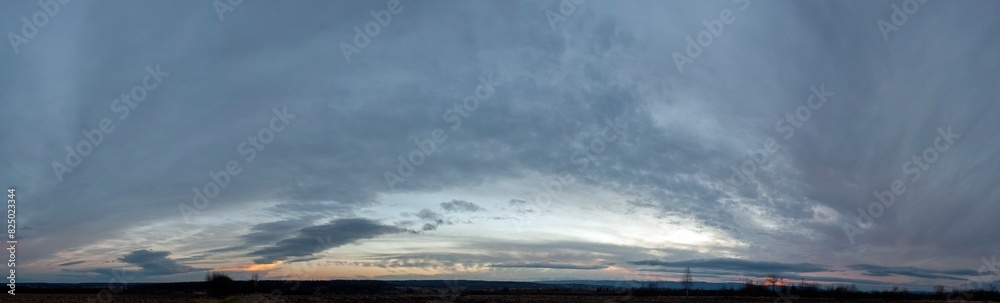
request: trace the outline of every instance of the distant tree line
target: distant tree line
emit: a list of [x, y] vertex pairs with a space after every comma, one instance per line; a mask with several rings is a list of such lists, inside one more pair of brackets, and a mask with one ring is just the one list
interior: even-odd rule
[[[221, 272], [209, 272], [202, 282], [144, 283], [131, 283], [121, 290], [120, 294], [200, 294], [218, 298], [252, 294], [289, 295], [389, 295], [397, 294], [462, 296], [469, 295], [586, 295], [616, 297], [625, 296], [647, 297], [654, 296], [772, 297], [782, 302], [791, 302], [799, 298], [847, 300], [927, 300], [1000, 301], [1000, 293], [993, 283], [977, 289], [949, 289], [943, 286], [936, 286], [933, 292], [912, 292], [906, 288], [894, 286], [880, 291], [861, 291], [853, 285], [822, 285], [805, 281], [791, 282], [774, 275], [765, 277], [763, 281], [744, 280], [742, 285], [726, 286], [721, 289], [695, 289], [689, 270], [685, 270], [680, 288], [661, 287], [658, 282], [648, 282], [638, 287], [614, 287], [587, 285], [545, 284], [530, 282], [476, 281], [459, 280], [455, 281], [434, 280], [414, 281], [345, 280], [315, 280], [305, 281], [283, 280], [262, 280], [255, 274], [247, 280], [238, 281]], [[29, 283], [18, 288], [25, 293], [96, 293], [108, 286], [104, 283], [59, 284], [55, 283]]]
[[822, 286], [817, 283], [807, 283], [804, 279], [797, 283], [786, 283], [784, 279], [776, 276], [766, 276], [763, 283], [747, 279], [743, 283], [741, 287], [727, 287], [712, 290], [692, 289], [689, 277], [690, 273], [686, 271], [685, 278], [682, 282], [683, 288], [678, 289], [658, 287], [656, 283], [648, 283], [641, 287], [625, 288], [598, 289], [598, 292], [604, 291], [614, 295], [653, 296], [709, 296], [732, 297], [776, 297], [788, 302], [798, 298], [819, 298], [845, 300], [873, 299], [878, 300], [943, 300], [1000, 301], [1000, 293], [995, 285], [991, 284], [983, 288], [971, 289], [953, 289], [949, 291], [943, 286], [939, 285], [935, 287], [934, 292], [911, 292], [907, 288], [896, 286], [880, 291], [861, 291], [854, 285], [828, 285]]
[[217, 298], [224, 298], [236, 295], [255, 294], [286, 295], [327, 295], [350, 294], [354, 295], [361, 294], [375, 294], [392, 293], [394, 288], [389, 282], [376, 280], [317, 280], [297, 281], [261, 280], [257, 274], [253, 274], [249, 280], [241, 281], [236, 281], [226, 274], [218, 272], [208, 272], [204, 284], [205, 293], [209, 296]]

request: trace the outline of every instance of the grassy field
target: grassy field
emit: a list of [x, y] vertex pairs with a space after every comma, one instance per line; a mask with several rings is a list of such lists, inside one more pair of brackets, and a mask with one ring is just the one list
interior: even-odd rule
[[[818, 302], [854, 302], [849, 301], [806, 299], [789, 299], [785, 301], [775, 298], [690, 297], [610, 297], [579, 295], [464, 295], [456, 297], [428, 295], [382, 295], [304, 296], [294, 295], [275, 297], [258, 295], [254, 296], [235, 297], [224, 300], [211, 299], [197, 295], [114, 295], [109, 300], [105, 298], [99, 299], [96, 295], [78, 294], [25, 294], [16, 296], [16, 299], [6, 295], [2, 302], [48, 302], [59, 303], [63, 302], [84, 303], [96, 302], [105, 303], [117, 302], [126, 303], [175, 303], [186, 302], [209, 303], [253, 303], [274, 302], [295, 303], [332, 302], [337, 303], [360, 302], [383, 302], [387, 303], [402, 302], [477, 303], [525, 302], [532, 303], [536, 302], [597, 303], [624, 302], [724, 302], [795, 303]], [[894, 302], [909, 302], [907, 301], [890, 301]]]

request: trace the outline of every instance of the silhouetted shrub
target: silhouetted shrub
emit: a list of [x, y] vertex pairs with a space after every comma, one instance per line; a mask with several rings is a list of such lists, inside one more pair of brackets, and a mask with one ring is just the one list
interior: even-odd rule
[[234, 295], [237, 293], [236, 284], [233, 279], [224, 273], [211, 272], [206, 275], [206, 286], [208, 295], [215, 298], [223, 298]]

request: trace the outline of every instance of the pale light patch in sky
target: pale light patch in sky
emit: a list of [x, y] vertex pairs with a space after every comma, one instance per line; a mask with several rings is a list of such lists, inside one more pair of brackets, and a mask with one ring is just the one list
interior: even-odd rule
[[[614, 279], [638, 275], [676, 280], [679, 267], [694, 264], [705, 281], [726, 281], [778, 272], [826, 283], [858, 283], [874, 289], [900, 282], [916, 288], [966, 283], [983, 258], [999, 251], [992, 214], [1000, 213], [996, 134], [1000, 117], [998, 74], [996, 1], [924, 6], [897, 31], [884, 35], [875, 24], [893, 14], [894, 1], [819, 2], [757, 1], [743, 8], [740, 1], [588, 1], [554, 29], [542, 12], [559, 7], [559, 1], [410, 2], [362, 51], [345, 60], [339, 43], [353, 43], [354, 27], [369, 21], [380, 4], [363, 1], [247, 2], [222, 19], [205, 3], [109, 1], [68, 5], [28, 43], [0, 52], [0, 107], [17, 114], [0, 122], [0, 174], [22, 196], [19, 235], [26, 251], [19, 259], [26, 282], [90, 282], [108, 280], [113, 270], [128, 270], [139, 281], [196, 281], [205, 270], [261, 271], [266, 277], [476, 278], [489, 280]], [[897, 197], [861, 234], [848, 232], [894, 180], [911, 180], [905, 165], [934, 145], [940, 127], [962, 134]], [[141, 83], [146, 66], [160, 67], [171, 74], [123, 119], [110, 103]], [[177, 206], [192, 203], [192, 188], [204, 188], [232, 160], [243, 167], [200, 212], [187, 219]], [[727, 8], [736, 18], [679, 72], [674, 54], [687, 54], [689, 43]], [[69, 173], [55, 170], [105, 117], [116, 125]], [[296, 117], [250, 160], [239, 144], [267, 132], [275, 110], [286, 110]], [[770, 137], [779, 145], [741, 186], [729, 183], [732, 172]], [[391, 187], [384, 177], [413, 153], [428, 153], [407, 178]], [[39, 11], [35, 2], [9, 2], [0, 11], [0, 20], [15, 21]], [[834, 93], [821, 108], [805, 108], [816, 86]], [[776, 122], [796, 118], [792, 133], [776, 129]], [[437, 128], [448, 138], [430, 146], [425, 142]]]

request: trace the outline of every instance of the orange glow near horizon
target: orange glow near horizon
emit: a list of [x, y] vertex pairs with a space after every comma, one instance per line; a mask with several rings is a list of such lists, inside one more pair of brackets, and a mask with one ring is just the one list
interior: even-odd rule
[[247, 272], [262, 271], [266, 271], [274, 268], [284, 263], [284, 262], [279, 260], [273, 263], [267, 264], [260, 264], [238, 265], [232, 267], [224, 268], [222, 270], [230, 271]]
[[248, 271], [259, 271], [268, 270], [273, 268], [284, 263], [284, 262], [280, 260], [270, 264], [254, 264], [250, 265], [245, 269]]

